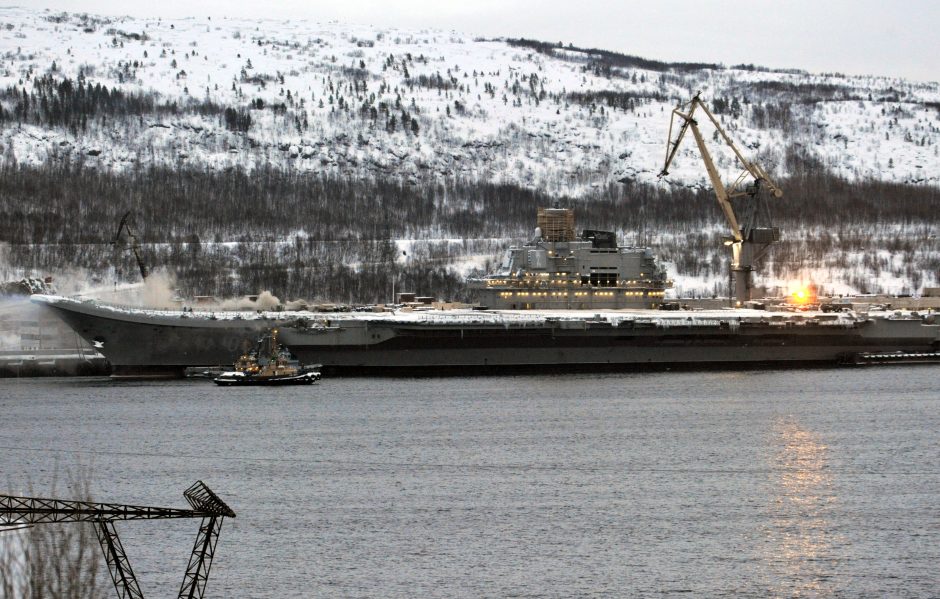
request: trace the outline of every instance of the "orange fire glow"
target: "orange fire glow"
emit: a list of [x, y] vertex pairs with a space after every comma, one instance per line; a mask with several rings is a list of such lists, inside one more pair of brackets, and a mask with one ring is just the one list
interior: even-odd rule
[[799, 305], [806, 305], [814, 302], [815, 298], [815, 290], [810, 286], [800, 285], [791, 292], [792, 303]]

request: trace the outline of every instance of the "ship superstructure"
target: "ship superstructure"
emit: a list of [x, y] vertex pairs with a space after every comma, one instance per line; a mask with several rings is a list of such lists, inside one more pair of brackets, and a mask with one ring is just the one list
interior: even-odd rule
[[542, 208], [538, 210], [537, 227], [533, 239], [524, 245], [509, 248], [499, 271], [480, 279], [471, 279], [468, 283], [477, 293], [480, 303], [488, 308], [510, 310], [570, 309], [581, 310], [639, 308], [657, 308], [662, 303], [665, 291], [669, 286], [664, 269], [658, 264], [649, 248], [618, 246], [614, 232], [587, 229], [575, 236], [574, 210], [561, 208]]

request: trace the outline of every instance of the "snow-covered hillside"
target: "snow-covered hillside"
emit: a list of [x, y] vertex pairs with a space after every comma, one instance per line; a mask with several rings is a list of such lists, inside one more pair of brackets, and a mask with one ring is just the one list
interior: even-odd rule
[[[783, 236], [756, 274], [756, 283], [774, 292], [811, 280], [827, 291], [914, 293], [940, 285], [940, 244], [935, 215], [940, 193], [940, 84], [883, 77], [858, 77], [765, 69], [749, 65], [670, 64], [601, 50], [588, 50], [528, 40], [486, 40], [464, 33], [404, 30], [309, 21], [114, 18], [0, 7], [0, 201], [8, 218], [0, 233], [0, 276], [54, 275], [104, 281], [133, 279], [138, 270], [108, 244], [117, 222], [131, 210], [145, 241], [145, 255], [193, 294], [237, 295], [269, 289], [286, 296], [370, 302], [402, 287], [455, 298], [464, 292], [463, 276], [489, 267], [503, 248], [531, 232], [535, 203], [566, 202], [577, 207], [580, 226], [616, 229], [621, 242], [652, 246], [666, 264], [678, 296], [725, 294], [729, 254], [721, 239], [726, 233], [695, 144], [688, 136], [664, 183], [657, 180], [665, 155], [672, 108], [699, 92], [747, 156], [763, 165], [785, 190], [772, 212]], [[739, 175], [730, 151], [701, 117], [702, 130], [727, 184]], [[382, 244], [394, 237], [399, 254]]]
[[[572, 196], [623, 178], [652, 183], [662, 165], [671, 108], [700, 90], [739, 144], [777, 176], [786, 176], [786, 151], [796, 147], [844, 177], [940, 185], [940, 85], [887, 78], [776, 72], [753, 68], [645, 68], [613, 65], [602, 56], [571, 48], [529, 46], [438, 31], [410, 31], [307, 21], [249, 21], [220, 18], [176, 20], [109, 18], [2, 7], [0, 17], [0, 83], [3, 118], [0, 146], [4, 160], [27, 164], [66, 160], [117, 170], [152, 164], [218, 169], [236, 165], [249, 169], [267, 163], [282, 168], [346, 175], [424, 180], [442, 177], [513, 183]], [[100, 112], [71, 126], [49, 119], [21, 117], [23, 92], [33, 93], [41, 79], [54, 84], [65, 79], [89, 89], [98, 84], [136, 97], [151, 96], [152, 107], [120, 118]], [[672, 184], [705, 184], [704, 170], [690, 139], [670, 173]], [[714, 144], [725, 177], [733, 177], [731, 156]]]

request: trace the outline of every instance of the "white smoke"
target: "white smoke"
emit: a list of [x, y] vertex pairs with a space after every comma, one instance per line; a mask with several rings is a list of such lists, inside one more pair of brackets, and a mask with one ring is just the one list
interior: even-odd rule
[[7, 280], [14, 277], [11, 276], [12, 272], [10, 268], [9, 261], [10, 245], [6, 242], [0, 242], [0, 281]]
[[264, 310], [273, 310], [281, 304], [280, 300], [269, 291], [265, 290], [258, 297], [256, 301], [257, 308]]
[[231, 311], [254, 310], [273, 310], [281, 305], [280, 299], [267, 290], [260, 293], [256, 299], [247, 296], [219, 301], [211, 307], [215, 307], [220, 310]]
[[73, 268], [66, 271], [52, 272], [54, 293], [67, 296], [80, 296], [114, 304], [138, 307], [163, 309], [178, 307], [180, 302], [173, 299], [177, 297], [174, 275], [162, 269], [156, 269], [145, 281], [128, 283], [109, 282], [109, 277], [92, 274], [82, 268]]
[[19, 349], [21, 341], [19, 335], [15, 335], [10, 333], [0, 332], [0, 349]]
[[66, 271], [58, 271], [51, 273], [53, 280], [52, 284], [56, 293], [64, 295], [93, 295], [102, 288], [101, 282], [93, 277], [83, 268], [73, 268]]
[[289, 311], [295, 311], [308, 310], [309, 306], [308, 302], [304, 300], [292, 300], [285, 303], [285, 309]]
[[172, 308], [179, 307], [179, 302], [176, 298], [178, 296], [175, 285], [175, 278], [172, 274], [161, 269], [153, 272], [148, 276], [139, 292], [139, 302], [142, 307], [155, 308]]

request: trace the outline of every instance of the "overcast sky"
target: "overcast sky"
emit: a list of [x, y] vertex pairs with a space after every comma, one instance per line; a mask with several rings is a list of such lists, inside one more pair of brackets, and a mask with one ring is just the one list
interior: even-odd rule
[[179, 17], [196, 16], [328, 20], [407, 28], [433, 28], [489, 36], [523, 37], [609, 49], [659, 60], [701, 62], [752, 63], [764, 66], [801, 68], [815, 72], [834, 72], [901, 76], [919, 80], [940, 81], [940, 1], [936, 0], [650, 0], [464, 0], [457, 2], [446, 0], [165, 0], [144, 2], [121, 0], [38, 0], [37, 5], [59, 10], [119, 15]]

